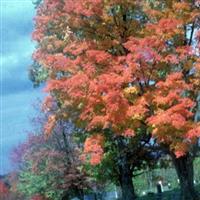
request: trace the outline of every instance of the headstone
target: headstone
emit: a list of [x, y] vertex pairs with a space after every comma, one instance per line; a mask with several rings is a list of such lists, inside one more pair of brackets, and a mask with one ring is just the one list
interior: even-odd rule
[[157, 193], [162, 193], [163, 192], [163, 188], [162, 181], [158, 181], [157, 186]]
[[169, 191], [171, 188], [171, 183], [169, 183], [167, 184]]

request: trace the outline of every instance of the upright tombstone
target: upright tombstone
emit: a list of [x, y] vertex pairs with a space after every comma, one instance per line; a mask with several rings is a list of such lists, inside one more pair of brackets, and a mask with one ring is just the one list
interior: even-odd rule
[[163, 188], [162, 181], [158, 181], [156, 186], [157, 188], [157, 199], [160, 200], [162, 197]]
[[157, 183], [157, 193], [160, 194], [162, 193], [162, 187], [160, 183]]

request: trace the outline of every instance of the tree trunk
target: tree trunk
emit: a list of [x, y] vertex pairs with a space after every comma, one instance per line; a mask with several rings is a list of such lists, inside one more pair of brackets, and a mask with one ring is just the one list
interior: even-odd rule
[[70, 189], [73, 190], [73, 194], [70, 195], [68, 191], [66, 192], [65, 193], [62, 198], [62, 200], [69, 200], [73, 198], [71, 197], [78, 197], [79, 200], [84, 200], [84, 191], [80, 189], [76, 188], [74, 189]]
[[75, 188], [74, 189], [70, 189], [74, 192], [73, 196], [76, 197], [78, 197], [79, 200], [84, 200], [84, 193], [83, 189]]
[[132, 171], [130, 169], [129, 165], [127, 163], [123, 163], [119, 168], [120, 173], [119, 177], [120, 175], [120, 181], [119, 179], [120, 183], [122, 192], [122, 199], [125, 200], [135, 200], [136, 198], [134, 187], [132, 180]]
[[180, 200], [199, 200], [198, 192], [195, 189], [194, 184], [194, 180], [193, 161], [193, 157], [188, 154], [179, 158], [175, 158], [177, 157], [173, 154], [172, 153], [172, 158], [178, 177], [180, 182], [180, 186], [181, 190]]
[[84, 200], [84, 194], [83, 190], [79, 189], [78, 191], [77, 189], [77, 194], [79, 199], [82, 200]]
[[70, 198], [68, 193], [65, 193], [62, 198], [62, 200], [69, 200]]
[[118, 147], [119, 151], [120, 149], [120, 153], [119, 155], [117, 165], [118, 165], [118, 169], [119, 175], [118, 173], [119, 178], [119, 182], [121, 187], [122, 197], [123, 200], [135, 200], [136, 198], [136, 196], [132, 179], [133, 175], [133, 173], [131, 169], [131, 166], [129, 162], [128, 156], [126, 150], [126, 144], [123, 139], [122, 137], [119, 137], [117, 141]]

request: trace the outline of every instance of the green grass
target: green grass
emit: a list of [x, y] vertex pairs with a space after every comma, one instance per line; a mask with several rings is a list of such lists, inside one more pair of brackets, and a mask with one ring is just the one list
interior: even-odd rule
[[[156, 194], [152, 195], [148, 195], [141, 197], [138, 198], [138, 200], [155, 200], [159, 199], [166, 200], [178, 200], [179, 198], [179, 193], [180, 193], [179, 189], [175, 189], [170, 191], [164, 192], [162, 194], [162, 198], [158, 198], [158, 196]], [[200, 186], [199, 184], [196, 188], [196, 190], [200, 192]]]
[[[179, 194], [179, 189], [175, 189], [179, 187], [178, 178], [175, 170], [172, 166], [165, 169], [166, 168], [159, 168], [152, 170], [147, 171], [144, 173], [134, 178], [133, 181], [135, 188], [136, 194], [139, 196], [143, 196], [143, 192], [147, 192], [145, 193], [152, 192], [156, 193], [156, 186], [158, 179], [158, 177], [161, 177], [163, 181], [163, 185], [164, 189], [163, 198], [165, 200], [174, 200], [174, 196]], [[194, 179], [199, 186], [197, 187], [200, 194], [200, 157], [199, 157], [195, 159], [194, 164]], [[154, 197], [137, 198], [140, 200], [156, 199], [155, 195]], [[169, 189], [167, 185], [169, 182], [171, 185], [171, 189], [169, 192], [168, 189]]]

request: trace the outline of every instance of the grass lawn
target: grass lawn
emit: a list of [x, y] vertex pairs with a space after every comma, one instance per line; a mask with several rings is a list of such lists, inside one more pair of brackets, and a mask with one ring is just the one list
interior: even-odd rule
[[[138, 200], [162, 200], [160, 199], [165, 200], [178, 200], [179, 198], [179, 189], [175, 189], [170, 191], [164, 192], [162, 194], [162, 198], [161, 198], [155, 194], [143, 196], [144, 197], [139, 197]], [[200, 194], [200, 186], [199, 184], [196, 188], [197, 192], [198, 190]]]

